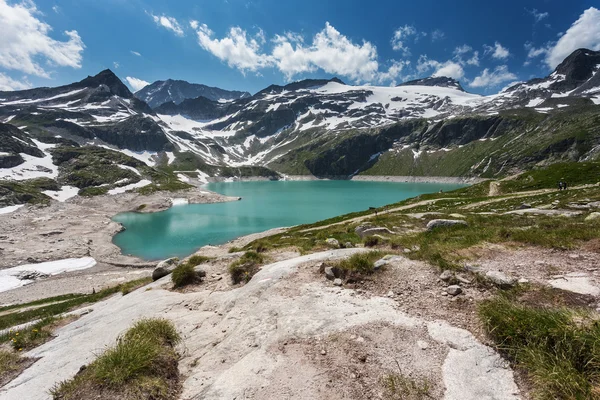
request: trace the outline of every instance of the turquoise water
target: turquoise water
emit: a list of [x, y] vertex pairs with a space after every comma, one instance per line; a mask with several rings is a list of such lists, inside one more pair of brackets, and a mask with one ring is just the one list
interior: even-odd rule
[[225, 195], [242, 197], [242, 201], [212, 204], [199, 204], [175, 206], [163, 212], [147, 214], [125, 213], [115, 216], [114, 220], [123, 224], [127, 230], [116, 235], [113, 242], [122, 249], [123, 254], [129, 254], [150, 260], [162, 259], [174, 256], [183, 257], [191, 254], [200, 247], [208, 244], [217, 245], [241, 236], [274, 228], [309, 223], [348, 213], [386, 205], [425, 193], [437, 192], [441, 189], [447, 191], [465, 186], [456, 184], [403, 183], [346, 181], [268, 181], [254, 182], [211, 183], [206, 188]]

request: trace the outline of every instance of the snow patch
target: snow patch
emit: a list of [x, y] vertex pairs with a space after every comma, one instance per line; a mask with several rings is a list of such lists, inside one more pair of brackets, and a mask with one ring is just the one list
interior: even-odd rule
[[78, 195], [79, 188], [71, 186], [62, 186], [59, 191], [54, 191], [48, 190], [41, 192], [46, 195], [60, 202], [63, 202], [69, 199]]
[[144, 187], [151, 184], [152, 182], [148, 180], [142, 180], [140, 181], [132, 184], [117, 188], [109, 190], [108, 193], [110, 195], [121, 194], [134, 189]]
[[25, 205], [21, 204], [19, 205], [8, 206], [1, 208], [0, 209], [0, 214], [7, 214], [15, 211], [24, 206]]

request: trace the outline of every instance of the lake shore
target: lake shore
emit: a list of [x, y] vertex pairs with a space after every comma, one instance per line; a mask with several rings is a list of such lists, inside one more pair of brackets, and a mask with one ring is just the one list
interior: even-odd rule
[[430, 183], [453, 184], [475, 184], [487, 180], [482, 178], [468, 177], [452, 177], [430, 176], [389, 176], [367, 175], [353, 175], [350, 179], [346, 176], [317, 177], [312, 175], [283, 175], [280, 179], [276, 179], [267, 177], [245, 177], [225, 178], [217, 177], [209, 178], [209, 183], [230, 182], [276, 181], [280, 180], [285, 181], [307, 181], [330, 180], [343, 180], [381, 182], [408, 183]]

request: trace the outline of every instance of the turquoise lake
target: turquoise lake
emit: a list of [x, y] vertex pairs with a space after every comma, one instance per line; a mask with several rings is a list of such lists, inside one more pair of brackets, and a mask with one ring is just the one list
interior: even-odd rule
[[465, 186], [457, 184], [373, 182], [354, 181], [263, 181], [251, 182], [210, 183], [205, 188], [225, 195], [242, 197], [241, 201], [211, 204], [198, 204], [175, 206], [165, 211], [151, 214], [125, 213], [115, 216], [114, 220], [123, 224], [127, 230], [116, 235], [112, 241], [121, 248], [123, 254], [129, 254], [149, 260], [162, 259], [175, 256], [185, 257], [204, 245], [218, 245], [238, 237], [275, 228], [310, 223], [348, 213], [386, 205], [423, 194], [456, 189]]

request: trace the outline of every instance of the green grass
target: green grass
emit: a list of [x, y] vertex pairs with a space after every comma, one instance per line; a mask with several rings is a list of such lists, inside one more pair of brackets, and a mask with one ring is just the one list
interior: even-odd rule
[[195, 266], [199, 265], [208, 261], [212, 259], [209, 257], [204, 256], [200, 255], [193, 255], [186, 260], [186, 263], [191, 264], [189, 265]]
[[522, 174], [514, 179], [501, 182], [500, 189], [502, 193], [510, 193], [519, 191], [523, 191], [543, 189], [556, 189], [560, 180], [566, 181], [569, 187], [587, 184], [595, 184], [600, 182], [600, 163], [596, 162], [581, 162], [579, 163], [560, 163], [551, 165], [547, 167], [532, 170]]
[[[86, 304], [94, 303], [114, 294], [120, 292], [129, 292], [133, 288], [143, 286], [152, 281], [149, 277], [125, 283], [109, 288], [101, 290], [93, 294], [85, 295], [79, 295], [56, 304], [52, 304], [34, 309], [18, 312], [18, 308], [12, 313], [0, 316], [0, 329], [4, 329], [38, 319], [46, 318], [58, 315], [71, 310], [79, 306]], [[46, 303], [38, 303], [44, 300], [39, 300], [37, 304], [44, 304]]]
[[229, 272], [233, 283], [237, 284], [241, 282], [249, 282], [254, 274], [258, 271], [260, 263], [261, 264], [265, 261], [263, 255], [254, 251], [247, 251], [240, 259], [232, 263], [229, 267]]
[[372, 251], [367, 253], [359, 253], [355, 254], [350, 257], [339, 262], [336, 266], [347, 273], [363, 275], [372, 274], [374, 271], [374, 262], [381, 258], [383, 255], [383, 253], [378, 251]]
[[50, 317], [43, 320], [25, 329], [8, 334], [4, 340], [8, 339], [9, 343], [15, 351], [26, 351], [39, 346], [52, 338], [52, 330], [51, 325], [55, 323], [58, 319]]
[[534, 386], [534, 395], [536, 399], [600, 399], [600, 324], [595, 316], [581, 310], [537, 308], [522, 305], [504, 298], [497, 298], [482, 303], [479, 308], [479, 313], [486, 330], [495, 342], [498, 348], [526, 372]]
[[119, 338], [115, 346], [107, 350], [71, 380], [62, 382], [55, 386], [51, 391], [53, 399], [72, 400], [91, 397], [100, 400], [119, 398], [134, 400], [150, 399], [157, 400], [170, 400], [176, 398], [179, 390], [178, 356], [173, 348], [181, 339], [172, 323], [163, 319], [145, 319], [135, 323], [126, 333]]
[[201, 279], [197, 272], [195, 270], [194, 265], [186, 262], [177, 266], [171, 273], [171, 277], [174, 287], [175, 288], [179, 288], [199, 282]]
[[18, 370], [20, 362], [20, 356], [13, 352], [8, 350], [0, 349], [0, 379], [6, 374], [8, 374]]
[[425, 379], [416, 380], [405, 376], [401, 374], [394, 373], [385, 375], [381, 380], [381, 383], [384, 389], [383, 399], [388, 400], [419, 400], [430, 399], [431, 383]]

